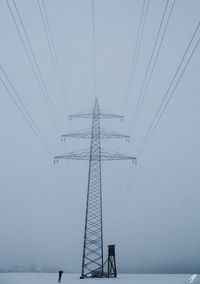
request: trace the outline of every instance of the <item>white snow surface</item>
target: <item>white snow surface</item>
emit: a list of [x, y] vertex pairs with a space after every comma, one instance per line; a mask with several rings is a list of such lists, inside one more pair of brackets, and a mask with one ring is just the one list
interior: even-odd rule
[[[94, 283], [103, 284], [130, 284], [128, 283], [137, 284], [184, 284], [189, 283], [189, 279], [192, 275], [184, 274], [119, 274], [117, 278], [107, 279], [88, 279], [80, 280], [78, 274], [74, 274], [64, 273], [63, 275], [61, 284], [90, 284]], [[0, 284], [54, 284], [58, 283], [58, 274], [52, 273], [0, 273]], [[199, 277], [197, 277], [193, 283], [196, 284], [200, 283]]]

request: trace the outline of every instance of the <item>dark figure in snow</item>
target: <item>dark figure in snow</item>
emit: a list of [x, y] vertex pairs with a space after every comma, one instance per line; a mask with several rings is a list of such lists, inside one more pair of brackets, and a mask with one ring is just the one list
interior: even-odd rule
[[59, 273], [58, 283], [62, 282], [61, 281], [62, 276], [63, 272], [63, 270], [61, 270], [57, 273]]

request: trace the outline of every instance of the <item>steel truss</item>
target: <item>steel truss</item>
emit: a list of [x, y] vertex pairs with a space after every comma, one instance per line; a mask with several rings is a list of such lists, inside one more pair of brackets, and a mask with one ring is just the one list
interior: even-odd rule
[[116, 152], [101, 148], [101, 139], [112, 138], [124, 138], [129, 139], [130, 137], [116, 132], [100, 128], [100, 119], [117, 118], [123, 121], [123, 116], [110, 113], [99, 109], [98, 99], [96, 99], [93, 111], [84, 112], [74, 115], [70, 115], [68, 119], [77, 118], [87, 118], [92, 119], [92, 128], [87, 130], [77, 131], [70, 134], [62, 135], [62, 140], [68, 137], [79, 138], [86, 138], [90, 139], [90, 148], [72, 152], [67, 154], [56, 156], [55, 161], [59, 159], [89, 160], [89, 171], [88, 178], [87, 197], [85, 221], [84, 239], [83, 250], [82, 265], [81, 278], [90, 277], [103, 277], [107, 274], [104, 273], [103, 248], [103, 234], [102, 211], [102, 196], [101, 173], [101, 161], [120, 160], [132, 160], [136, 163], [136, 158]]

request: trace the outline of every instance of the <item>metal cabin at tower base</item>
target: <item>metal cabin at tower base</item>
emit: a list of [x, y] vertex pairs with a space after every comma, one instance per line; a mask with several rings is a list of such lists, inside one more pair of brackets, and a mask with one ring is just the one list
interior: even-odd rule
[[113, 277], [117, 277], [116, 261], [115, 254], [115, 245], [108, 245], [108, 268], [107, 277], [109, 278]]
[[[117, 276], [116, 260], [115, 253], [115, 245], [108, 245], [108, 257], [106, 261], [104, 263], [103, 267], [97, 270], [92, 271], [90, 275], [88, 276], [80, 276], [80, 279], [89, 278], [116, 278]], [[107, 266], [107, 270], [106, 272], [106, 268]], [[104, 271], [103, 273], [102, 275], [102, 271]]]

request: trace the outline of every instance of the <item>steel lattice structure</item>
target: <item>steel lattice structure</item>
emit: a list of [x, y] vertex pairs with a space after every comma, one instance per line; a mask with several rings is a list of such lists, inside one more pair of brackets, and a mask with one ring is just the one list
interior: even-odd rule
[[85, 112], [69, 116], [70, 119], [77, 117], [80, 118], [88, 118], [92, 119], [92, 129], [79, 131], [70, 134], [62, 135], [62, 140], [67, 137], [80, 138], [87, 138], [91, 140], [90, 148], [54, 157], [56, 162], [60, 159], [89, 160], [89, 172], [88, 177], [87, 198], [85, 222], [84, 239], [82, 265], [81, 278], [90, 277], [104, 277], [105, 275], [104, 271], [103, 250], [103, 234], [102, 211], [102, 196], [101, 173], [101, 161], [118, 160], [131, 160], [136, 161], [136, 157], [131, 157], [126, 155], [101, 148], [101, 139], [112, 138], [124, 138], [129, 139], [129, 136], [112, 131], [100, 128], [100, 119], [115, 118], [123, 119], [123, 116], [114, 114], [100, 110], [99, 107], [98, 100], [96, 99], [93, 111]]

